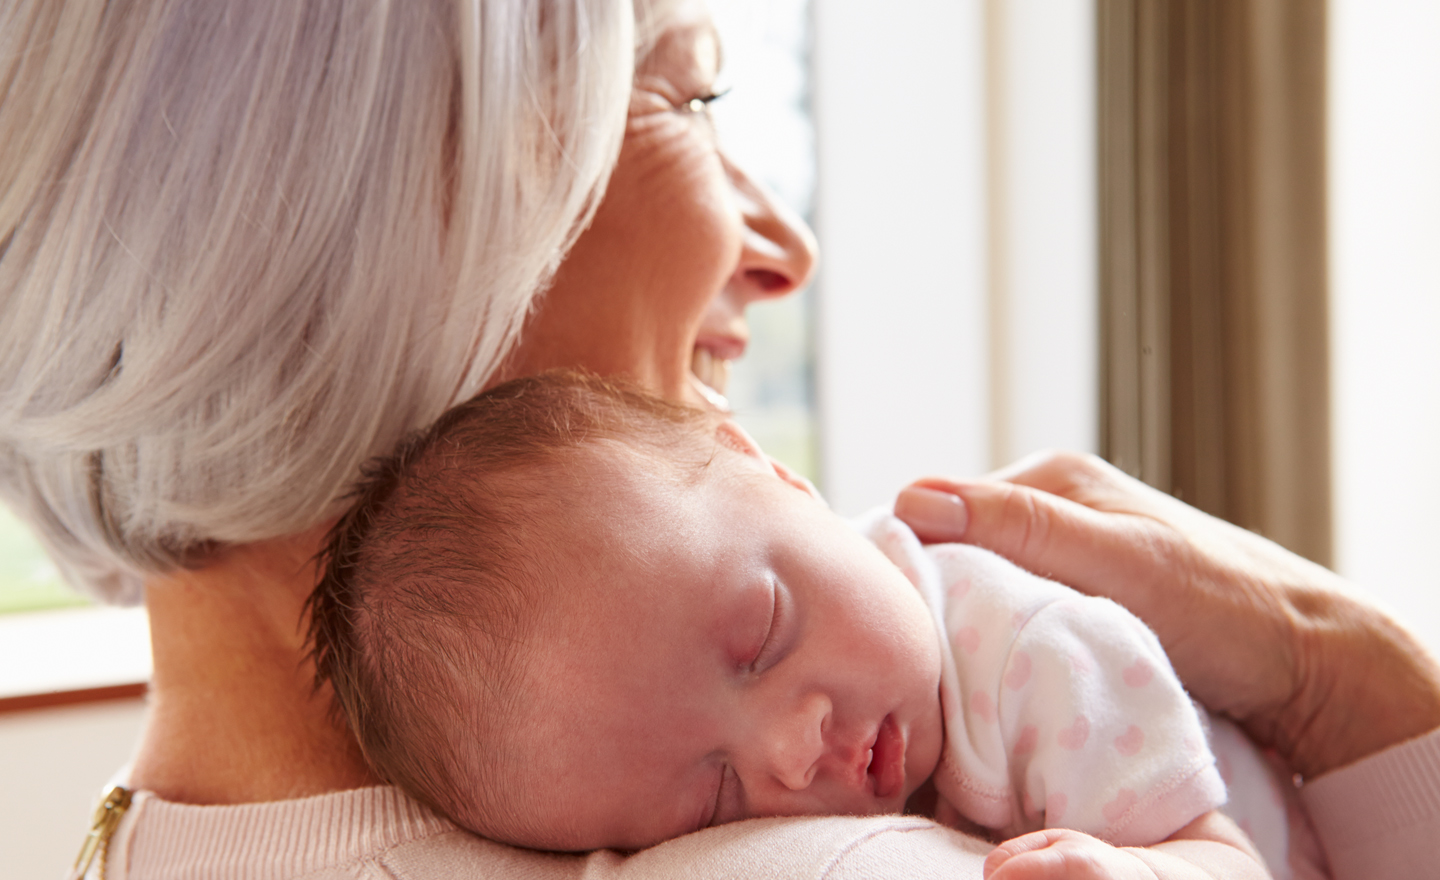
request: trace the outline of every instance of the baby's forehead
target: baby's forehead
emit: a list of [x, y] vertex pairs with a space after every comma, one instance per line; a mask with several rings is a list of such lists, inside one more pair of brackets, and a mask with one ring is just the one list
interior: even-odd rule
[[549, 500], [559, 508], [557, 524], [561, 530], [578, 526], [595, 528], [595, 520], [613, 516], [615, 507], [648, 509], [645, 499], [680, 500], [712, 477], [723, 477], [729, 470], [725, 460], [730, 453], [709, 437], [687, 437], [662, 446], [613, 438], [599, 438], [545, 457], [516, 476], [527, 485], [524, 490], [527, 498]]
[[[527, 476], [534, 498], [545, 499], [530, 510], [534, 587], [542, 596], [536, 617], [544, 623], [535, 633], [540, 640], [594, 640], [608, 617], [595, 614], [623, 609], [635, 616], [627, 622], [610, 621], [634, 633], [666, 625], [667, 615], [702, 615], [721, 598], [720, 582], [733, 578], [721, 569], [720, 559], [733, 550], [735, 521], [742, 520], [749, 531], [764, 531], [767, 513], [750, 502], [759, 485], [776, 479], [744, 463], [745, 455], [718, 444], [712, 435], [699, 438], [673, 456], [670, 449], [631, 445], [610, 439], [588, 443]], [[661, 600], [644, 607], [631, 607], [637, 596], [663, 584]]]

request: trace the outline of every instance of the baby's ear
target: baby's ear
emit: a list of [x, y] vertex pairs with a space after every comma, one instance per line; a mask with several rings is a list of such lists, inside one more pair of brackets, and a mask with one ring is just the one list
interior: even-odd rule
[[829, 507], [812, 482], [794, 471], [786, 465], [778, 460], [766, 457], [777, 475], [785, 482], [807, 494], [822, 505]]
[[801, 491], [823, 504], [824, 500], [810, 481], [779, 461], [768, 456], [754, 439], [737, 423], [727, 418], [717, 426], [717, 438], [722, 444], [753, 459], [758, 465], [769, 469], [784, 482]]

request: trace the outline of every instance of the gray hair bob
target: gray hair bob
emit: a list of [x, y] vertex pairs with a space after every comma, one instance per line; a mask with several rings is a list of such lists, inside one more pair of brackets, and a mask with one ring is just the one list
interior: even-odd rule
[[532, 302], [593, 210], [619, 149], [633, 67], [635, 27], [631, 3], [613, 0], [0, 0], [0, 497], [34, 528], [70, 581], [111, 602], [137, 602], [145, 575], [200, 563], [210, 548], [300, 532], [334, 515], [360, 464], [479, 390], [512, 346]]

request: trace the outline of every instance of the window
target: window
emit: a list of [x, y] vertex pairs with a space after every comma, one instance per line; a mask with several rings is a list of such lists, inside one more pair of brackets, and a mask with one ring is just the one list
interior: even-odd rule
[[[814, 133], [810, 117], [809, 24], [807, 0], [716, 0], [710, 5], [723, 42], [724, 67], [719, 84], [732, 92], [712, 106], [720, 139], [727, 153], [752, 176], [766, 185], [778, 199], [803, 216], [810, 217], [815, 175]], [[752, 338], [746, 356], [736, 364], [726, 393], [738, 420], [769, 453], [812, 479], [819, 478], [813, 399], [812, 292], [807, 290], [777, 301], [757, 303], [747, 313]]]
[[87, 604], [87, 600], [64, 584], [58, 571], [43, 552], [31, 531], [4, 506], [0, 504], [0, 614], [73, 606]]
[[813, 8], [817, 153], [816, 230], [822, 247], [815, 337], [822, 485], [833, 507], [846, 515], [891, 502], [899, 487], [924, 474], [976, 475], [1040, 447], [1096, 449], [1094, 11], [1093, 2], [898, 0], [888, 3], [817, 2]]

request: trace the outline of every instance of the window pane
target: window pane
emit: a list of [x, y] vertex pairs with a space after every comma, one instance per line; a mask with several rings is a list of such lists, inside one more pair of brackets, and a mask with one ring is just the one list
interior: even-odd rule
[[[815, 177], [814, 140], [809, 108], [808, 59], [808, 6], [806, 0], [716, 0], [710, 5], [722, 37], [724, 65], [719, 85], [732, 91], [712, 106], [721, 142], [729, 157], [766, 186], [782, 201], [808, 219]], [[747, 311], [751, 337], [746, 356], [736, 364], [726, 393], [739, 421], [769, 453], [814, 480], [817, 473], [812, 387], [811, 296], [809, 291], [753, 306]]]
[[64, 584], [57, 569], [41, 549], [30, 530], [7, 509], [0, 505], [0, 613], [5, 613], [88, 604], [88, 600], [76, 593]]

